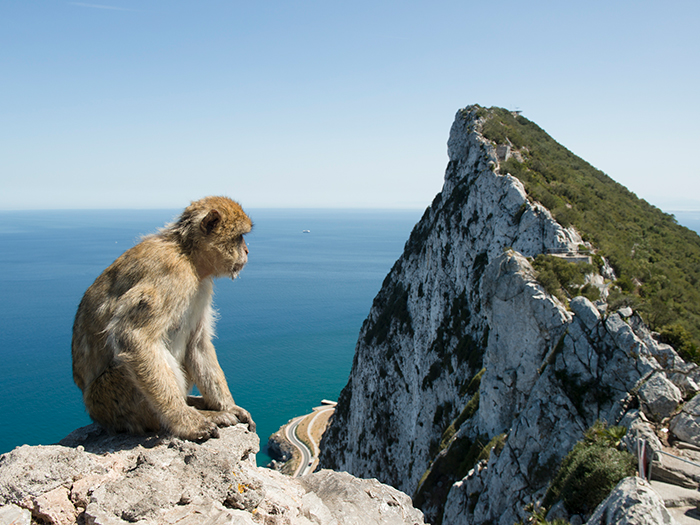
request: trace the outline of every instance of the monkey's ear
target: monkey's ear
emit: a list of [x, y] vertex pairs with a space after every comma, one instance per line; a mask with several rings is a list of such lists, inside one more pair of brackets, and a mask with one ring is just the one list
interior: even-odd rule
[[201, 222], [200, 227], [203, 233], [210, 234], [220, 221], [221, 217], [220, 213], [215, 209], [211, 209], [207, 214]]

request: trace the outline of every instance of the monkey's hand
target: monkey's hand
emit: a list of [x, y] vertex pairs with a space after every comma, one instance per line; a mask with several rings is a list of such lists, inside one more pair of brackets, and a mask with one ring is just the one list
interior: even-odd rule
[[171, 430], [179, 437], [194, 441], [204, 441], [210, 438], [219, 438], [218, 426], [215, 422], [208, 418], [204, 417], [202, 413], [193, 408], [188, 407], [181, 415], [176, 422], [173, 422]]
[[230, 411], [235, 413], [237, 418], [240, 422], [248, 425], [249, 431], [255, 433], [256, 429], [256, 425], [251, 416], [249, 412], [241, 407], [235, 405]]
[[236, 405], [232, 409], [221, 411], [202, 410], [201, 414], [221, 427], [232, 426], [241, 423], [247, 424], [251, 432], [255, 432], [256, 427], [248, 411]]

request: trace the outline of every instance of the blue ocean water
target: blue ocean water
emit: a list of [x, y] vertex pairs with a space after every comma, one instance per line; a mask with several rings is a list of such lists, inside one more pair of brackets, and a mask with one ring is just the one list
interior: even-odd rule
[[[253, 413], [263, 445], [268, 436], [293, 417], [307, 412], [323, 398], [336, 399], [348, 377], [359, 329], [385, 276], [397, 258], [422, 211], [330, 210], [248, 210], [256, 225], [249, 237], [250, 261], [238, 280], [219, 279], [215, 286], [215, 302], [220, 314], [215, 345], [236, 402]], [[58, 211], [0, 212], [0, 380], [5, 398], [0, 406], [0, 454], [21, 444], [53, 444], [71, 431], [90, 422], [71, 376], [70, 344], [73, 316], [86, 287], [122, 252], [135, 244], [141, 235], [153, 232], [178, 214], [176, 210], [121, 210], [113, 211]], [[678, 222], [700, 233], [700, 212], [675, 212]], [[268, 462], [263, 452], [257, 456], [260, 463]]]
[[[247, 237], [250, 250], [249, 264], [235, 281], [220, 279], [215, 282], [215, 303], [220, 315], [214, 344], [236, 402], [252, 413], [263, 446], [269, 436], [292, 417], [308, 412], [324, 398], [335, 400], [348, 378], [359, 329], [385, 276], [401, 253], [412, 228], [423, 211], [331, 210], [296, 210], [248, 209], [256, 227]], [[118, 255], [175, 217], [177, 210], [114, 210], [106, 211], [44, 211], [0, 212], [0, 380], [5, 398], [0, 407], [0, 454], [22, 444], [51, 444], [90, 421], [84, 409], [79, 389], [72, 382], [70, 348], [73, 317], [84, 290]], [[260, 453], [257, 461], [267, 463], [268, 457]]]

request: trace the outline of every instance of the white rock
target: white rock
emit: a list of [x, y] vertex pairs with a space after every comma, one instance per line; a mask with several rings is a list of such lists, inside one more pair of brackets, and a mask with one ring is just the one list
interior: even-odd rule
[[670, 377], [671, 382], [679, 388], [682, 393], [684, 397], [694, 395], [700, 390], [700, 386], [696, 382], [689, 374], [685, 373], [677, 372]]
[[636, 477], [624, 478], [606, 499], [600, 504], [586, 523], [590, 525], [606, 525], [610, 524], [623, 525], [676, 525], [676, 521], [672, 518], [661, 499], [646, 481]]
[[623, 439], [628, 451], [636, 455], [637, 445], [637, 439], [644, 439], [650, 447], [655, 451], [663, 450], [662, 445], [643, 413], [636, 409], [628, 412], [620, 422], [619, 424], [629, 429]]
[[62, 486], [45, 493], [38, 496], [34, 499], [34, 506], [33, 515], [42, 521], [54, 525], [69, 525], [75, 523], [79, 512], [70, 500], [68, 489]]
[[683, 441], [684, 441], [700, 447], [700, 396], [696, 395], [691, 400], [684, 404], [681, 412], [672, 419], [669, 427], [670, 431]]
[[581, 296], [576, 296], [570, 302], [570, 307], [573, 312], [580, 317], [583, 324], [588, 330], [592, 330], [597, 325], [601, 318], [600, 313], [593, 303], [585, 297]]
[[[495, 523], [509, 525], [524, 518], [522, 508], [544, 489], [564, 456], [598, 418], [615, 424], [625, 413], [631, 391], [661, 366], [641, 328], [635, 332], [636, 315], [631, 314], [628, 325], [617, 312], [603, 320], [604, 304], [596, 307], [583, 297], [571, 300], [571, 311], [544, 291], [526, 257], [557, 251], [574, 251], [582, 241], [576, 230], [563, 228], [546, 208], [527, 199], [522, 182], [499, 170], [494, 146], [477, 132], [479, 125], [476, 108], [467, 108], [456, 116], [448, 143], [449, 162], [442, 191], [413, 230], [404, 250], [375, 299], [359, 336], [350, 378], [322, 444], [321, 462], [323, 466], [377, 479], [412, 494], [434, 458], [428, 453], [441, 441], [443, 432], [475, 397], [468, 387], [482, 367], [486, 369], [480, 379], [478, 411], [463, 422], [457, 436], [472, 439], [507, 434], [501, 454], [491, 454], [488, 467], [461, 480], [451, 479], [443, 516], [443, 525]], [[426, 521], [437, 520], [439, 508], [432, 506]]]
[[[72, 433], [59, 445], [30, 447], [26, 445], [0, 457], [0, 502], [6, 505], [4, 513], [13, 513], [13, 504], [32, 504], [34, 517], [46, 523], [66, 525], [80, 522], [109, 525], [124, 525], [128, 523], [146, 523], [150, 525], [169, 525], [175, 523], [291, 523], [299, 525], [377, 524], [382, 523], [411, 525], [424, 523], [421, 512], [413, 507], [408, 496], [375, 480], [360, 480], [346, 473], [323, 471], [300, 478], [290, 478], [272, 470], [255, 467], [254, 460], [259, 438], [242, 425], [220, 429], [220, 437], [200, 444], [165, 436], [110, 436], [94, 424]], [[85, 489], [86, 485], [93, 482], [93, 489]]]
[[644, 411], [647, 416], [656, 421], [660, 421], [674, 412], [678, 405], [682, 400], [682, 395], [680, 390], [672, 382], [668, 380], [663, 372], [657, 372], [643, 384], [639, 391], [639, 395], [642, 402]]
[[0, 507], [0, 525], [31, 525], [31, 512], [14, 504], [11, 504]]
[[618, 312], [622, 317], [627, 318], [631, 317], [633, 313], [632, 309], [631, 308], [627, 306], [619, 309]]

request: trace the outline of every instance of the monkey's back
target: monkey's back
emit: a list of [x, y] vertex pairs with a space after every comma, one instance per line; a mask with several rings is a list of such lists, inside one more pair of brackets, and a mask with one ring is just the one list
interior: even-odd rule
[[[197, 281], [190, 261], [182, 252], [176, 243], [158, 234], [147, 237], [116, 259], [95, 281], [86, 291], [77, 310], [73, 328], [72, 347], [73, 372], [74, 380], [83, 391], [110, 366], [114, 366], [119, 353], [129, 352], [129, 338], [135, 333], [152, 340], [162, 338], [169, 328], [168, 324], [174, 317], [171, 312], [183, 310], [197, 287]], [[163, 315], [166, 310], [171, 313]]]

